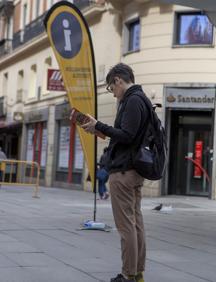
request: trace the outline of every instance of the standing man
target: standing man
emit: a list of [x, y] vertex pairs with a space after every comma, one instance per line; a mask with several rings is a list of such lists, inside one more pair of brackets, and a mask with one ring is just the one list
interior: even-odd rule
[[96, 120], [90, 115], [90, 121], [82, 126], [85, 131], [94, 134], [95, 130], [99, 131], [111, 138], [108, 150], [108, 154], [107, 163], [109, 171], [109, 181], [112, 206], [115, 223], [121, 238], [122, 266], [122, 272], [110, 280], [112, 282], [144, 282], [143, 273], [145, 269], [145, 264], [146, 252], [144, 226], [141, 208], [141, 189], [144, 179], [134, 170], [132, 160], [132, 154], [135, 148], [139, 146], [144, 130], [146, 130], [149, 117], [148, 110], [143, 100], [139, 96], [145, 95], [140, 85], [136, 85], [132, 69], [127, 64], [119, 63], [112, 68], [107, 75], [106, 80], [107, 86], [107, 90], [115, 96], [119, 103], [116, 119], [113, 127]]

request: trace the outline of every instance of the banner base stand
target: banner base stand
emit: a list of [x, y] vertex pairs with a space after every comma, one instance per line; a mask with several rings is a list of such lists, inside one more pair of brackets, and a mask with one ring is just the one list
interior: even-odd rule
[[112, 227], [102, 222], [98, 222], [90, 220], [88, 220], [82, 223], [80, 228], [77, 230], [95, 230], [109, 232], [112, 230]]

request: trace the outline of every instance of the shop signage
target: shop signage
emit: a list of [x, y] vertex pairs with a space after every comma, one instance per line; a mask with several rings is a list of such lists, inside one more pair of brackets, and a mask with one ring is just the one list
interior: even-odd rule
[[63, 82], [62, 75], [60, 71], [61, 70], [55, 69], [48, 69], [47, 74], [47, 90], [52, 91], [65, 91], [64, 83]]
[[173, 108], [201, 108], [199, 109], [208, 108], [212, 108], [213, 110], [215, 103], [215, 88], [167, 88], [166, 91], [166, 107]]
[[[61, 72], [66, 90], [70, 106], [85, 114], [89, 114], [97, 119], [97, 100], [96, 69], [94, 57], [94, 51], [89, 28], [85, 18], [77, 7], [68, 1], [61, 1], [53, 5], [46, 15], [44, 22], [50, 43]], [[77, 127], [89, 172], [92, 180], [92, 187], [96, 194], [96, 174], [95, 174], [97, 163], [96, 139], [94, 135], [86, 133], [81, 127]], [[77, 162], [77, 167], [81, 167], [81, 161]]]
[[47, 121], [48, 119], [48, 108], [45, 109], [36, 111], [33, 111], [24, 113], [24, 122], [27, 123], [31, 123], [43, 121]]
[[65, 104], [56, 105], [55, 112], [55, 116], [56, 120], [59, 120], [64, 119], [69, 120], [70, 118], [71, 108], [69, 104], [70, 103], [63, 103]]

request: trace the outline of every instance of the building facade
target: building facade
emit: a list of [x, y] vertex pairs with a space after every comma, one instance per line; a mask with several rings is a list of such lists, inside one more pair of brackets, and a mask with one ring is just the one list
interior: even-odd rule
[[[153, 103], [160, 103], [164, 106], [158, 113], [163, 121], [167, 132], [168, 148], [168, 161], [166, 174], [163, 180], [159, 182], [144, 181], [143, 194], [151, 196], [171, 194], [186, 195], [200, 195], [216, 199], [215, 184], [216, 161], [215, 154], [216, 139], [215, 134], [215, 81], [216, 67], [215, 30], [206, 16], [199, 11], [184, 7], [162, 4], [155, 0], [79, 1], [73, 0], [74, 4], [80, 7], [89, 25], [92, 36], [96, 62], [98, 94], [98, 115], [100, 120], [109, 124], [113, 123], [116, 110], [116, 102], [112, 95], [107, 93], [105, 86], [105, 76], [110, 67], [119, 62], [128, 63], [134, 70], [136, 82], [142, 85], [145, 92]], [[43, 27], [42, 20], [47, 10], [57, 1], [19, 0], [15, 1], [1, 1], [0, 9], [0, 144], [10, 158], [39, 161], [41, 168], [41, 183], [47, 186], [53, 186], [83, 189], [87, 173], [78, 134], [69, 120], [69, 107], [66, 94], [58, 82], [59, 89], [46, 86], [48, 77], [59, 82], [61, 78], [58, 72], [58, 67]], [[106, 146], [108, 141], [99, 140], [98, 153]]]

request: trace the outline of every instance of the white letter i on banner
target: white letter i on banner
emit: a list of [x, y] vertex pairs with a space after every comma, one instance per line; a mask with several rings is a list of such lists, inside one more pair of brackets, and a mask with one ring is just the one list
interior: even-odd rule
[[62, 23], [63, 23], [64, 31], [65, 45], [64, 50], [67, 51], [72, 51], [71, 40], [70, 38], [71, 34], [71, 30], [67, 28], [69, 28], [69, 21], [66, 19], [64, 19]]

